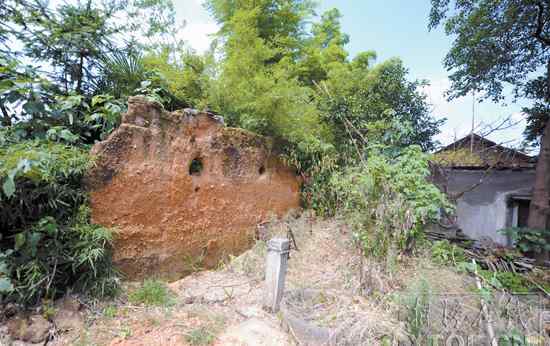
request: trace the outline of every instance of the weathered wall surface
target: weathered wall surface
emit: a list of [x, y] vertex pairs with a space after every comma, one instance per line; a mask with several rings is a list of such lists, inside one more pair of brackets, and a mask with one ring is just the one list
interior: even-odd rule
[[[120, 127], [104, 141], [95, 145], [92, 152], [97, 158], [97, 165], [88, 175], [91, 198], [92, 219], [96, 223], [116, 228], [114, 262], [131, 278], [137, 279], [153, 274], [168, 278], [175, 278], [185, 274], [197, 265], [212, 266], [217, 264], [222, 255], [238, 253], [248, 247], [256, 225], [273, 215], [281, 216], [293, 209], [299, 208], [299, 181], [293, 170], [283, 164], [272, 154], [268, 140], [243, 130], [224, 127], [220, 120], [210, 114], [179, 111], [171, 113], [165, 112], [157, 105], [140, 98], [130, 98], [128, 111]], [[193, 169], [201, 172], [189, 172], [192, 160], [203, 165], [193, 164]]]
[[463, 195], [457, 202], [456, 210], [458, 225], [464, 233], [474, 239], [480, 239], [484, 237], [489, 237], [494, 241], [503, 245], [508, 245], [506, 237], [496, 231], [510, 226], [511, 217], [508, 205], [509, 199], [514, 195], [530, 195], [534, 184], [535, 170], [495, 170], [485, 177], [485, 170], [465, 170], [455, 169], [449, 171], [447, 186], [450, 193], [458, 193], [469, 189], [483, 179], [483, 183]]

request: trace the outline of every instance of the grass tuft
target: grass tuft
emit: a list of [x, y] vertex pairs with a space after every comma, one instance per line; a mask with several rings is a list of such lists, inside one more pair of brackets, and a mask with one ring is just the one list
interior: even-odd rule
[[202, 327], [193, 330], [186, 336], [186, 340], [189, 344], [193, 346], [210, 345], [215, 339], [215, 334], [206, 327], [202, 326]]
[[167, 306], [172, 302], [172, 298], [170, 293], [165, 283], [157, 280], [152, 280], [148, 279], [143, 282], [142, 286], [129, 294], [128, 298], [131, 303], [136, 304], [140, 304], [148, 306]]

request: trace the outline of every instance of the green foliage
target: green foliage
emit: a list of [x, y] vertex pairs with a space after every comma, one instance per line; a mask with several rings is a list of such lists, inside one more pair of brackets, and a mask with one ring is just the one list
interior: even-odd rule
[[13, 245], [5, 241], [1, 242], [3, 250], [7, 245], [9, 255], [4, 257], [3, 263], [11, 269], [7, 276], [16, 289], [10, 292], [5, 292], [8, 298], [29, 304], [34, 304], [40, 301], [43, 297], [54, 298], [60, 296], [70, 287], [79, 292], [84, 292], [93, 296], [102, 297], [116, 293], [118, 285], [117, 273], [113, 271], [111, 261], [110, 248], [112, 240], [111, 233], [108, 229], [89, 223], [89, 212], [86, 208], [82, 208], [67, 224], [60, 224], [52, 217], [44, 217], [30, 227], [17, 233], [12, 237]]
[[432, 137], [439, 132], [439, 126], [445, 121], [433, 119], [425, 95], [419, 92], [420, 88], [427, 85], [427, 81], [407, 81], [408, 72], [400, 59], [391, 59], [370, 68], [368, 55], [364, 53], [355, 58], [351, 63], [341, 64], [328, 73], [328, 79], [319, 84], [319, 92], [317, 100], [323, 119], [330, 127], [335, 134], [337, 148], [348, 153], [353, 153], [354, 142], [363, 138], [368, 139], [369, 143], [382, 143], [394, 146], [420, 145], [425, 151], [432, 150], [435, 146]]
[[315, 106], [309, 102], [313, 95], [311, 89], [300, 85], [297, 79], [292, 76], [293, 62], [288, 59], [282, 59], [280, 50], [271, 46], [262, 36], [262, 28], [257, 25], [265, 13], [260, 12], [258, 8], [236, 10], [228, 24], [231, 29], [225, 45], [225, 58], [222, 64], [222, 70], [219, 78], [213, 82], [209, 95], [209, 102], [213, 110], [224, 115], [228, 125], [242, 127], [258, 133], [284, 140], [304, 148], [318, 148], [326, 136], [324, 127], [320, 123]]
[[54, 298], [70, 288], [97, 296], [102, 296], [114, 293], [117, 285], [116, 273], [112, 269], [110, 252], [111, 232], [105, 228], [90, 224], [88, 210], [84, 207], [87, 197], [81, 182], [84, 173], [94, 163], [85, 150], [63, 143], [57, 143], [52, 141], [68, 142], [72, 134], [64, 133], [65, 129], [52, 127], [49, 132], [50, 140], [18, 140], [17, 129], [0, 129], [0, 176], [2, 187], [0, 194], [1, 235], [0, 248], [3, 254], [0, 259], [2, 292], [7, 298], [30, 304], [40, 301], [42, 297]]
[[516, 293], [520, 294], [524, 293], [528, 293], [532, 287], [532, 285], [529, 281], [519, 274], [511, 272], [495, 272], [487, 270], [478, 269], [478, 274], [483, 278], [485, 282], [489, 283], [492, 287], [501, 289], [505, 289], [512, 293]]
[[[222, 0], [210, 0], [207, 6], [222, 27], [218, 35], [223, 53], [218, 76], [211, 81], [212, 85], [207, 94], [208, 104], [215, 111], [224, 115], [229, 125], [243, 127], [256, 132], [276, 137], [283, 146], [290, 162], [299, 166], [301, 170], [308, 170], [321, 156], [340, 154], [338, 159], [358, 159], [354, 144], [358, 137], [368, 138], [373, 143], [400, 145], [418, 144], [427, 150], [433, 148], [432, 136], [437, 133], [441, 122], [433, 119], [424, 95], [419, 90], [426, 82], [406, 80], [408, 72], [399, 59], [393, 59], [376, 66], [371, 66], [376, 55], [373, 51], [361, 52], [350, 62], [345, 47], [350, 38], [341, 31], [340, 14], [335, 8], [325, 12], [317, 23], [306, 25], [313, 8], [310, 1], [279, 1], [275, 0], [230, 2]], [[395, 127], [402, 127], [408, 130], [406, 135], [399, 136], [394, 133]]]
[[550, 251], [550, 244], [546, 236], [547, 230], [543, 230], [526, 228], [521, 228], [513, 227], [500, 230], [498, 232], [509, 237], [513, 244], [514, 244], [523, 252], [532, 252], [535, 254], [539, 254], [545, 251]]
[[143, 282], [141, 287], [135, 290], [129, 294], [128, 298], [131, 303], [136, 304], [141, 304], [149, 306], [164, 306], [168, 305], [172, 302], [172, 298], [170, 293], [167, 287], [163, 282], [155, 280], [148, 279]]
[[433, 260], [437, 263], [447, 265], [455, 265], [462, 262], [466, 262], [467, 258], [463, 249], [456, 245], [452, 244], [447, 240], [443, 240], [432, 243], [431, 250], [431, 255]]
[[385, 148], [379, 147], [371, 149], [367, 162], [354, 167], [350, 167], [342, 171], [334, 171], [327, 182], [323, 187], [326, 193], [322, 193], [319, 187], [315, 199], [329, 199], [329, 201], [315, 201], [316, 205], [327, 207], [326, 214], [340, 212], [346, 215], [363, 247], [366, 254], [372, 254], [377, 257], [386, 258], [392, 257], [392, 250], [410, 250], [416, 238], [421, 234], [423, 224], [438, 217], [439, 209], [451, 207], [442, 192], [425, 179], [429, 176], [428, 155], [421, 152], [420, 147], [412, 146], [403, 150], [401, 154], [393, 159], [383, 154]]
[[457, 268], [461, 271], [472, 273], [477, 276], [480, 276], [487, 285], [484, 286], [481, 293], [486, 295], [489, 300], [491, 293], [489, 288], [504, 289], [512, 293], [527, 293], [535, 287], [530, 281], [520, 274], [511, 272], [501, 272], [499, 271], [495, 272], [482, 269], [477, 263], [474, 267], [474, 264], [470, 262], [457, 262]]
[[453, 45], [444, 60], [445, 67], [454, 72], [450, 75], [451, 85], [450, 98], [468, 95], [472, 91], [483, 91], [482, 97], [491, 98], [496, 101], [502, 101], [506, 85], [513, 85], [516, 96], [531, 98], [538, 101], [531, 109], [524, 109], [529, 115], [529, 125], [527, 135], [531, 140], [542, 133], [540, 126], [532, 125], [548, 119], [548, 99], [544, 102], [545, 94], [549, 96], [550, 77], [545, 66], [550, 62], [550, 32], [549, 19], [550, 7], [548, 3], [525, 0], [482, 0], [474, 2], [446, 0], [432, 0], [432, 9], [430, 15], [430, 29], [442, 24], [447, 34], [454, 38]]
[[[200, 108], [204, 108], [206, 102], [209, 79], [207, 74], [207, 70], [212, 63], [212, 58], [208, 56], [201, 56], [190, 51], [181, 51], [175, 52], [165, 49], [160, 53], [152, 52], [146, 55], [143, 59], [143, 64], [147, 70], [155, 72], [163, 77], [166, 89], [176, 98], [184, 101], [193, 107]], [[178, 55], [174, 58], [170, 58], [173, 53]]]
[[117, 316], [118, 312], [117, 307], [113, 305], [108, 305], [103, 311], [103, 315], [108, 318], [114, 318]]
[[20, 18], [16, 19], [16, 23], [25, 25], [25, 30], [21, 30], [16, 36], [19, 40], [25, 44], [25, 52], [28, 57], [39, 60], [46, 61], [54, 68], [50, 78], [63, 87], [65, 95], [74, 92], [81, 94], [89, 92], [94, 88], [93, 83], [99, 64], [100, 57], [106, 52], [110, 51], [114, 48], [113, 37], [118, 28], [111, 24], [113, 5], [99, 6], [94, 6], [90, 3], [78, 3], [74, 4], [62, 4], [54, 12], [42, 4], [38, 9], [24, 7]]
[[529, 342], [528, 341], [527, 336], [523, 334], [514, 328], [514, 329], [503, 334], [498, 337], [498, 345], [501, 346], [529, 346], [533, 344]]
[[532, 287], [532, 284], [522, 276], [518, 274], [511, 272], [498, 272], [496, 275], [496, 279], [499, 281], [503, 288], [513, 293], [528, 293]]
[[28, 140], [15, 143], [10, 140], [8, 131], [0, 131], [0, 138], [4, 138], [4, 145], [0, 146], [0, 180], [2, 184], [0, 211], [1, 218], [0, 223], [3, 236], [8, 236], [14, 231], [36, 221], [45, 215], [53, 216], [56, 220], [67, 220], [86, 199], [81, 183], [81, 179], [84, 173], [93, 162], [84, 150], [64, 144], [37, 140]]

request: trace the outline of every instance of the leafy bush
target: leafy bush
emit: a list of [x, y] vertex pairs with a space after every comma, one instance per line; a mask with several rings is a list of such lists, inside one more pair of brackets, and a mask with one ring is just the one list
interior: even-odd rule
[[44, 217], [32, 226], [25, 230], [15, 234], [13, 238], [15, 242], [13, 249], [6, 250], [7, 255], [3, 259], [3, 264], [7, 269], [5, 274], [12, 284], [12, 288], [3, 292], [10, 298], [30, 304], [36, 304], [42, 297], [55, 298], [71, 287], [78, 292], [85, 292], [91, 295], [100, 297], [114, 294], [118, 286], [117, 273], [112, 269], [110, 248], [112, 239], [110, 231], [106, 228], [90, 224], [87, 208], [82, 207], [75, 217], [66, 225], [59, 225], [53, 217]]
[[165, 284], [162, 281], [152, 280], [149, 279], [144, 281], [141, 287], [130, 293], [128, 298], [131, 303], [136, 304], [142, 304], [150, 306], [161, 306], [168, 305], [171, 301], [171, 296], [169, 291]]
[[536, 254], [544, 253], [542, 252], [546, 251], [550, 251], [550, 243], [548, 243], [546, 235], [547, 230], [543, 230], [527, 228], [521, 228], [513, 227], [500, 230], [498, 231], [505, 235], [510, 237], [511, 241], [523, 252], [532, 252]]
[[429, 176], [428, 157], [415, 145], [403, 150], [400, 155], [392, 159], [382, 153], [381, 148], [375, 148], [369, 152], [368, 161], [357, 166], [340, 171], [333, 172], [323, 189], [327, 192], [317, 195], [332, 201], [324, 202], [324, 206], [335, 206], [335, 210], [345, 214], [364, 248], [365, 253], [373, 254], [377, 257], [387, 257], [389, 250], [409, 250], [414, 245], [414, 241], [421, 233], [423, 224], [438, 217], [439, 210], [450, 206], [442, 192], [425, 179]]
[[463, 249], [456, 245], [452, 244], [447, 240], [443, 240], [434, 242], [431, 247], [431, 252], [432, 258], [436, 263], [443, 264], [448, 264], [452, 265], [463, 262], [467, 262], [467, 258]]
[[116, 290], [118, 278], [111, 265], [111, 232], [107, 229], [90, 223], [88, 210], [86, 206], [87, 196], [80, 179], [93, 162], [84, 149], [44, 140], [29, 140], [17, 141], [16, 137], [3, 130], [0, 135], [3, 139], [0, 143], [0, 180], [2, 187], [0, 194], [0, 251], [0, 294], [8, 299], [30, 304], [38, 303], [42, 297], [54, 298], [71, 288], [98, 296], [113, 294]]
[[492, 286], [496, 288], [504, 289], [512, 293], [528, 293], [532, 287], [532, 284], [525, 278], [521, 275], [516, 273], [510, 272], [495, 272], [487, 270], [478, 270], [478, 274], [487, 282]]
[[0, 180], [2, 187], [0, 194], [0, 226], [3, 237], [9, 237], [13, 232], [37, 221], [45, 215], [53, 217], [57, 220], [68, 220], [76, 211], [79, 205], [85, 201], [86, 196], [81, 185], [81, 179], [85, 171], [93, 162], [83, 149], [52, 142], [35, 140], [28, 140], [16, 143], [6, 140], [4, 145], [0, 146]]
[[204, 326], [191, 330], [186, 337], [186, 341], [191, 345], [196, 346], [205, 345], [209, 345], [213, 343], [215, 339], [215, 334], [210, 331], [207, 327]]
[[[112, 239], [111, 233], [108, 229], [89, 223], [89, 212], [87, 208], [82, 207], [67, 225], [58, 224], [53, 217], [44, 217], [30, 227], [13, 235], [13, 249], [7, 249], [8, 255], [4, 257], [2, 262], [7, 269], [6, 276], [11, 282], [13, 289], [2, 292], [9, 297], [28, 304], [36, 304], [42, 297], [55, 298], [71, 287], [78, 292], [85, 292], [91, 295], [100, 297], [114, 294], [118, 286], [117, 273], [112, 269], [110, 249]], [[3, 247], [7, 245], [4, 241]]]
[[474, 273], [482, 278], [484, 282], [489, 284], [490, 287], [500, 289], [504, 289], [512, 293], [526, 293], [536, 287], [527, 278], [518, 273], [510, 272], [493, 271], [482, 269], [480, 265], [476, 263], [475, 265], [470, 262], [462, 262], [456, 267], [461, 271], [472, 273]]

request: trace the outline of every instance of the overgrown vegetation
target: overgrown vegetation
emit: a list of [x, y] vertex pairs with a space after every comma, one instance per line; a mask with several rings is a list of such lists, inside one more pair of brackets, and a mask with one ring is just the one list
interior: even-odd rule
[[455, 266], [460, 263], [467, 262], [467, 258], [464, 251], [461, 247], [451, 243], [447, 240], [443, 240], [432, 243], [431, 248], [431, 255], [434, 262], [441, 264]]
[[321, 211], [326, 214], [343, 213], [354, 230], [356, 238], [366, 254], [385, 260], [389, 265], [398, 253], [409, 252], [413, 249], [417, 238], [422, 235], [423, 227], [430, 221], [435, 220], [441, 208], [451, 208], [442, 192], [426, 179], [429, 174], [428, 156], [421, 151], [420, 147], [411, 146], [395, 153], [388, 153], [388, 147], [375, 147], [368, 151], [367, 160], [341, 171], [335, 170], [329, 177], [327, 183], [321, 181], [315, 183], [324, 185], [316, 187], [315, 200]]
[[[113, 292], [115, 282], [109, 262], [110, 235], [106, 229], [91, 225], [85, 216], [87, 197], [82, 185], [83, 174], [94, 162], [87, 154], [91, 144], [104, 138], [119, 124], [129, 96], [140, 94], [160, 103], [168, 110], [190, 106], [211, 110], [224, 115], [227, 125], [245, 128], [274, 138], [277, 149], [305, 177], [304, 200], [321, 214], [343, 213], [349, 216], [362, 247], [380, 257], [387, 256], [390, 251], [403, 251], [411, 248], [424, 223], [433, 218], [440, 207], [447, 207], [443, 197], [427, 181], [427, 157], [421, 152], [435, 148], [433, 137], [442, 121], [435, 120], [421, 88], [427, 84], [421, 80], [411, 80], [403, 62], [397, 58], [377, 63], [374, 51], [364, 51], [351, 58], [345, 47], [350, 39], [341, 29], [339, 10], [331, 9], [316, 18], [313, 2], [272, 0], [229, 2], [222, 0], [206, 1], [207, 8], [221, 27], [210, 51], [199, 55], [175, 37], [177, 30], [173, 3], [169, 0], [68, 2], [57, 6], [24, 0], [10, 0], [0, 3], [0, 14], [5, 20], [0, 23], [0, 155], [1, 213], [3, 264], [0, 285], [9, 295], [30, 303], [38, 301], [42, 296], [56, 296], [69, 287], [86, 282], [76, 272], [100, 284], [99, 293]], [[20, 49], [13, 50], [13, 42], [18, 42]]]
[[2, 130], [0, 150], [0, 176], [4, 177], [0, 197], [0, 208], [2, 235], [0, 246], [3, 254], [0, 259], [1, 277], [0, 293], [8, 298], [34, 305], [43, 297], [54, 298], [70, 287], [76, 290], [98, 296], [113, 294], [117, 286], [117, 276], [110, 263], [111, 232], [107, 229], [91, 224], [89, 220], [89, 211], [85, 205], [87, 197], [81, 182], [82, 175], [94, 163], [83, 149], [58, 142], [37, 139], [17, 141], [6, 131]]
[[550, 251], [550, 244], [546, 238], [546, 230], [542, 229], [519, 228], [515, 227], [516, 228], [506, 228], [499, 231], [501, 233], [509, 237], [513, 244], [524, 253], [530, 253], [534, 255], [538, 255], [548, 251]]
[[210, 331], [208, 327], [203, 326], [189, 332], [186, 337], [186, 341], [191, 345], [196, 346], [211, 345], [215, 339], [215, 334]]

